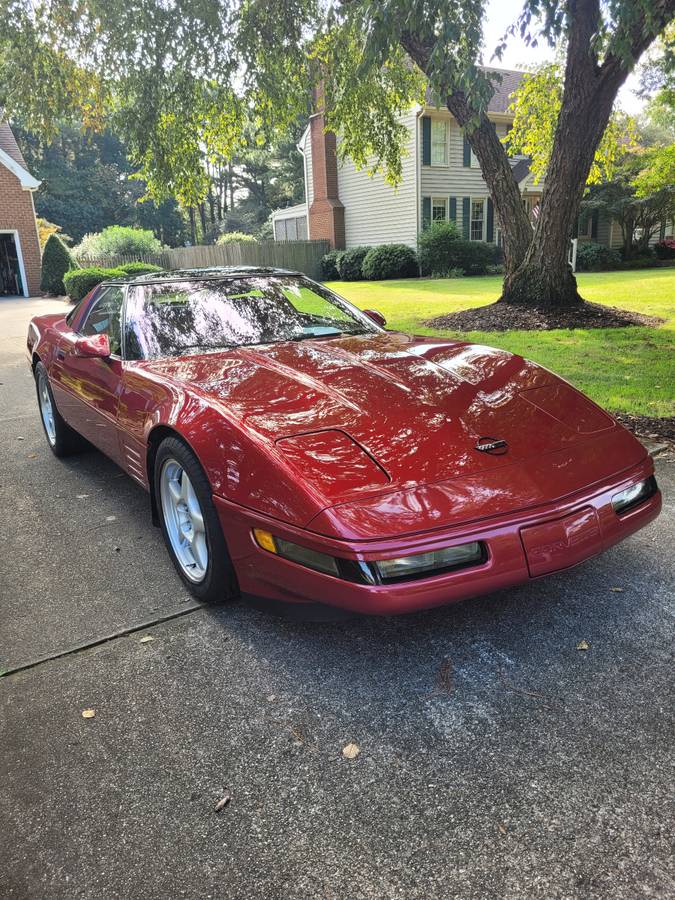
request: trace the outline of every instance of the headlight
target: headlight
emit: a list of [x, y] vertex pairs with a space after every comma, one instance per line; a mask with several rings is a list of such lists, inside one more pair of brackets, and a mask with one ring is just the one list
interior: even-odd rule
[[340, 576], [336, 559], [326, 554], [296, 544], [277, 537], [262, 529], [254, 528], [253, 532], [255, 539], [259, 546], [268, 551], [276, 554], [284, 558], [309, 568], [338, 577]]
[[280, 538], [263, 529], [253, 528], [253, 535], [258, 546], [269, 552], [308, 568], [352, 582], [374, 585], [418, 578], [484, 562], [487, 558], [486, 546], [480, 542], [473, 542], [429, 552], [393, 559], [367, 562], [334, 557]]
[[373, 564], [383, 581], [401, 580], [416, 577], [420, 577], [427, 573], [438, 572], [454, 568], [477, 564], [484, 561], [486, 557], [484, 546], [481, 542], [471, 542], [465, 544], [410, 556], [378, 561]]
[[619, 514], [637, 505], [650, 497], [657, 491], [657, 485], [654, 476], [635, 484], [617, 494], [613, 495], [612, 500], [612, 505], [616, 513]]

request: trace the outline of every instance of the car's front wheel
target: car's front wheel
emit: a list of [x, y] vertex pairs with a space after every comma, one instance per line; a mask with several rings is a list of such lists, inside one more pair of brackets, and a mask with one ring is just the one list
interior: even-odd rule
[[235, 597], [238, 592], [237, 582], [213, 500], [209, 482], [194, 454], [182, 441], [176, 438], [167, 438], [160, 444], [155, 458], [154, 475], [155, 496], [163, 534], [169, 553], [182, 580], [193, 595], [203, 601], [212, 602]]
[[34, 371], [38, 402], [42, 424], [50, 448], [57, 457], [65, 456], [80, 450], [85, 444], [84, 439], [67, 424], [58, 411], [50, 384], [47, 370], [42, 362], [38, 362]]

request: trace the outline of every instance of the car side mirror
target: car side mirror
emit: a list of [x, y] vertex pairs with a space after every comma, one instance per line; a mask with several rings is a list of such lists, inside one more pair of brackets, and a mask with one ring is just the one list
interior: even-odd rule
[[376, 310], [368, 309], [362, 311], [374, 322], [380, 327], [384, 327], [386, 324], [386, 320], [382, 313]]
[[96, 335], [78, 336], [75, 341], [74, 346], [74, 355], [79, 357], [92, 358], [110, 358], [111, 352], [108, 334], [98, 334]]

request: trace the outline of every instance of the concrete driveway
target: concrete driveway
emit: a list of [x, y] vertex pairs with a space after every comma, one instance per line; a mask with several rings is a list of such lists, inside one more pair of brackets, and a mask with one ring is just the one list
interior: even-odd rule
[[[533, 898], [624, 898], [673, 896], [673, 575], [675, 464], [657, 462], [667, 503], [658, 522], [606, 555], [565, 574], [451, 608], [395, 619], [356, 619], [338, 624], [300, 624], [254, 611], [241, 603], [204, 609], [189, 601], [150, 522], [145, 494], [96, 452], [59, 462], [47, 450], [23, 353], [26, 321], [36, 310], [63, 307], [46, 301], [0, 301], [0, 490], [3, 512], [3, 551], [0, 566], [0, 667], [14, 672], [0, 679], [0, 896], [16, 898]], [[353, 761], [341, 754], [350, 741], [361, 749]], [[218, 812], [213, 808], [225, 795], [232, 799]]]

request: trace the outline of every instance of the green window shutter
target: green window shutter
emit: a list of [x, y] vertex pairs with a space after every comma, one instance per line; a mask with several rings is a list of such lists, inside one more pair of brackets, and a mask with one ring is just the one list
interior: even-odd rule
[[471, 202], [469, 197], [464, 197], [462, 203], [462, 209], [463, 221], [462, 223], [464, 239], [468, 240], [470, 237], [470, 210]]
[[599, 210], [593, 210], [591, 221], [591, 236], [592, 240], [597, 240], [598, 234], [598, 230]]
[[449, 217], [451, 221], [456, 223], [457, 219], [457, 197], [449, 197]]
[[431, 197], [422, 197], [422, 225], [423, 231], [430, 227], [431, 221]]
[[431, 118], [428, 116], [422, 116], [422, 164], [427, 166], [431, 164]]
[[579, 218], [578, 216], [574, 223], [572, 233], [572, 238], [577, 238], [578, 240], [579, 232]]
[[492, 199], [488, 197], [487, 202], [486, 225], [486, 241], [491, 244], [494, 240], [494, 209]]
[[463, 167], [471, 167], [471, 148], [468, 140], [464, 134], [463, 143]]

